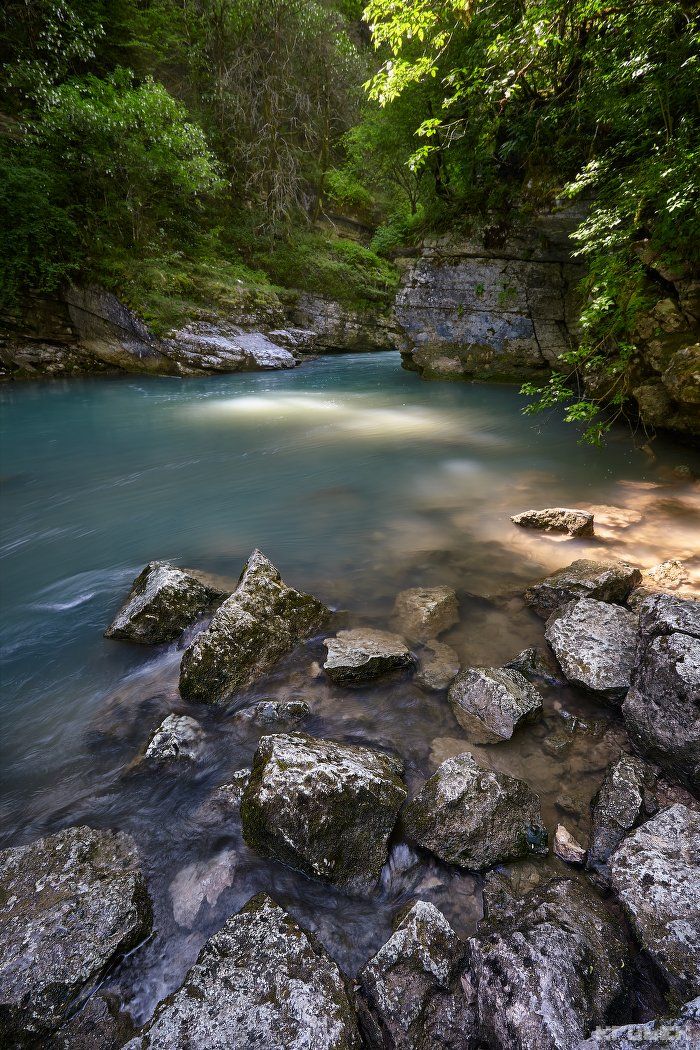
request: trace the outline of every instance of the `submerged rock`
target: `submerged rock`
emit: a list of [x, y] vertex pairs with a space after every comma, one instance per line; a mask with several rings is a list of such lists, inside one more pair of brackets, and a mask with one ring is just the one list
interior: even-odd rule
[[220, 825], [225, 831], [225, 825], [231, 821], [238, 821], [240, 813], [240, 803], [251, 772], [250, 768], [242, 768], [232, 774], [229, 782], [218, 786], [201, 804], [194, 813], [194, 817], [197, 822], [207, 826], [215, 826]]
[[564, 679], [551, 656], [538, 647], [529, 647], [503, 666], [517, 671], [529, 681], [540, 679], [551, 685], [564, 685]]
[[398, 759], [371, 748], [315, 739], [301, 734], [280, 734], [262, 737], [256, 752], [251, 776], [243, 796], [241, 810], [244, 837], [247, 844], [265, 856], [279, 860], [308, 875], [321, 878], [352, 891], [364, 892], [376, 883], [387, 857], [387, 842], [407, 793], [401, 777], [402, 765]]
[[219, 589], [206, 585], [189, 573], [165, 562], [152, 561], [148, 564], [136, 578], [126, 602], [104, 634], [108, 638], [119, 638], [141, 643], [154, 645], [174, 641], [215, 602], [222, 599], [224, 595]]
[[461, 672], [453, 682], [449, 690], [448, 699], [456, 719], [476, 743], [494, 743], [510, 739], [518, 726], [536, 721], [542, 715], [542, 697], [519, 671], [505, 668], [470, 668]]
[[550, 508], [539, 510], [529, 510], [511, 517], [511, 521], [518, 526], [548, 532], [561, 533], [577, 537], [590, 537], [594, 535], [594, 517], [591, 513], [577, 509], [561, 508]]
[[437, 637], [459, 621], [459, 610], [456, 592], [451, 588], [442, 586], [434, 587], [412, 588], [401, 592], [396, 599], [393, 612], [393, 621], [398, 630], [408, 638], [418, 641], [426, 641]]
[[359, 1031], [342, 974], [314, 936], [304, 930], [266, 894], [257, 895], [206, 942], [180, 989], [163, 1001], [139, 1036], [126, 1045], [129, 1050], [181, 1050], [185, 1047], [225, 1050], [361, 1050]]
[[370, 627], [338, 631], [337, 636], [325, 639], [328, 654], [323, 666], [330, 679], [340, 685], [360, 685], [398, 669], [412, 667], [415, 663], [415, 659], [402, 636]]
[[127, 834], [93, 830], [87, 827], [71, 827], [32, 844], [0, 851], [0, 882], [2, 886], [3, 914], [0, 930], [0, 1042], [9, 1047], [43, 1040], [63, 1021], [72, 1003], [101, 977], [106, 967], [116, 958], [135, 947], [151, 929], [151, 907], [134, 842]]
[[587, 866], [595, 875], [597, 881], [606, 884], [609, 878], [608, 861], [627, 834], [649, 815], [649, 793], [653, 785], [648, 767], [635, 756], [623, 755], [609, 767], [599, 790], [593, 801], [591, 844], [589, 849]]
[[213, 907], [223, 892], [232, 885], [236, 867], [236, 854], [231, 850], [222, 850], [219, 854], [213, 857], [191, 863], [180, 870], [170, 884], [169, 890], [175, 922], [180, 926], [188, 929], [192, 927], [202, 907], [205, 903]]
[[637, 621], [633, 614], [621, 607], [590, 599], [569, 602], [556, 610], [547, 621], [545, 634], [568, 681], [589, 691], [601, 699], [616, 702], [622, 701], [629, 688], [631, 672], [635, 657]]
[[588, 598], [607, 603], [624, 603], [634, 587], [640, 583], [642, 578], [640, 571], [625, 563], [619, 562], [607, 563], [583, 559], [579, 559], [524, 591], [525, 600], [541, 616], [548, 617], [557, 607], [575, 599]]
[[404, 826], [408, 837], [432, 852], [442, 860], [473, 871], [483, 870], [495, 864], [536, 854], [547, 854], [547, 833], [542, 823], [539, 799], [523, 781], [479, 766], [467, 752], [444, 761], [406, 808], [404, 815]]
[[700, 602], [663, 595], [656, 595], [646, 599], [640, 606], [640, 638], [636, 664], [632, 673], [632, 687], [626, 697], [622, 710], [627, 730], [638, 749], [696, 792], [700, 789]]
[[675, 804], [643, 824], [627, 837], [610, 859], [610, 877], [613, 890], [619, 899], [640, 942], [663, 974], [675, 994], [683, 998], [700, 994], [700, 814], [680, 804]]
[[134, 1035], [136, 1028], [130, 1015], [122, 1009], [116, 996], [105, 993], [93, 994], [82, 1009], [68, 1020], [52, 1038], [52, 1050], [119, 1050]]
[[486, 1046], [532, 1050], [577, 1050], [590, 1029], [606, 1021], [607, 1013], [622, 990], [629, 955], [618, 925], [608, 916], [600, 900], [582, 884], [567, 878], [553, 879], [519, 899], [502, 892], [502, 879], [496, 875], [488, 877], [484, 893], [486, 917], [469, 943], [472, 975], [478, 986], [478, 1012], [481, 1038]]
[[147, 744], [142, 760], [162, 762], [180, 760], [196, 761], [204, 749], [205, 733], [199, 722], [188, 716], [172, 714], [164, 719]]
[[459, 657], [456, 651], [450, 646], [433, 639], [426, 642], [419, 656], [419, 668], [415, 675], [415, 681], [426, 688], [435, 691], [441, 691], [448, 688], [460, 669]]
[[670, 1050], [696, 1050], [700, 1043], [700, 998], [696, 998], [682, 1007], [677, 1017], [656, 1019], [645, 1023], [635, 1023], [609, 1028], [599, 1028], [592, 1032], [590, 1038], [581, 1044], [580, 1050], [596, 1050], [607, 1047], [613, 1050]]
[[249, 721], [260, 726], [289, 725], [303, 720], [310, 715], [311, 709], [308, 703], [302, 700], [296, 699], [286, 701], [269, 699], [259, 701], [236, 712], [235, 719], [241, 722]]
[[573, 865], [584, 865], [586, 861], [586, 850], [571, 834], [564, 825], [559, 824], [556, 829], [554, 844], [554, 852], [563, 862]]
[[441, 912], [431, 904], [418, 900], [399, 923], [391, 937], [358, 975], [359, 993], [358, 1008], [363, 1034], [368, 1045], [374, 1050], [390, 1047], [394, 1050], [468, 1050], [475, 1045], [475, 1022], [474, 995], [467, 978], [460, 980], [465, 964], [466, 944], [460, 940]]
[[180, 677], [180, 691], [183, 698], [210, 703], [223, 703], [234, 690], [243, 688], [262, 677], [280, 658], [293, 650], [297, 644], [319, 630], [330, 614], [328, 609], [317, 599], [288, 587], [282, 580], [279, 572], [259, 550], [254, 550], [245, 567], [236, 590], [217, 610], [208, 629], [197, 636], [183, 655]]

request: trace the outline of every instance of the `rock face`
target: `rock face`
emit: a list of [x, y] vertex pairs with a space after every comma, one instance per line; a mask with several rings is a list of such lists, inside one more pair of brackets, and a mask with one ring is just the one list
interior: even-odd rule
[[221, 592], [205, 585], [186, 572], [168, 563], [153, 561], [146, 566], [135, 580], [126, 602], [105, 632], [105, 637], [126, 639], [145, 644], [159, 644], [173, 641], [215, 602], [224, 596]]
[[596, 1050], [607, 1047], [613, 1050], [689, 1050], [695, 1050], [700, 1044], [700, 998], [696, 998], [682, 1007], [677, 1017], [608, 1028], [600, 1028], [591, 1033], [591, 1037], [581, 1044], [580, 1050]]
[[394, 671], [414, 666], [415, 659], [402, 636], [372, 628], [358, 628], [339, 631], [335, 637], [324, 639], [328, 654], [323, 666], [330, 679], [335, 683], [346, 686], [360, 685]]
[[589, 537], [594, 535], [594, 518], [592, 514], [581, 510], [562, 508], [551, 508], [540, 510], [529, 510], [511, 517], [511, 521], [518, 526], [546, 532], [562, 533], [577, 537]]
[[217, 610], [208, 629], [196, 637], [183, 656], [180, 675], [180, 691], [183, 698], [210, 703], [224, 702], [234, 690], [244, 688], [264, 675], [278, 660], [319, 629], [330, 615], [328, 609], [317, 599], [288, 587], [282, 580], [279, 572], [260, 551], [254, 549], [245, 567], [235, 591]]
[[243, 795], [241, 811], [244, 838], [249, 846], [265, 856], [279, 860], [308, 875], [321, 878], [350, 891], [364, 892], [376, 884], [387, 856], [387, 843], [406, 793], [402, 778], [402, 765], [399, 760], [370, 748], [319, 740], [300, 734], [279, 734], [262, 737], [256, 752], [251, 776]]
[[700, 602], [680, 599], [666, 595], [655, 595], [646, 599], [640, 606], [640, 639], [636, 664], [632, 673], [632, 686], [623, 705], [623, 714], [628, 732], [638, 749], [697, 792], [700, 788]]
[[524, 591], [525, 600], [541, 616], [548, 617], [557, 607], [575, 599], [588, 598], [603, 602], [623, 604], [634, 587], [640, 583], [642, 578], [640, 571], [623, 563], [608, 563], [579, 559]]
[[127, 1044], [128, 1050], [180, 1050], [184, 1047], [253, 1050], [355, 1050], [360, 1050], [360, 1035], [342, 974], [315, 938], [296, 924], [270, 897], [260, 893], [239, 912], [229, 918], [221, 930], [208, 940], [179, 990], [165, 1000], [140, 1035]]
[[435, 638], [459, 621], [459, 611], [456, 592], [448, 587], [412, 588], [401, 592], [396, 599], [393, 612], [393, 621], [398, 631], [407, 638], [424, 642]]
[[680, 804], [675, 804], [648, 821], [629, 835], [609, 860], [611, 884], [640, 942], [668, 981], [675, 994], [684, 999], [700, 994], [700, 814]]
[[542, 715], [542, 698], [534, 686], [516, 670], [501, 668], [470, 668], [461, 672], [450, 686], [448, 698], [455, 717], [475, 743], [494, 743], [510, 739], [518, 726], [535, 721]]
[[481, 1036], [486, 1047], [516, 1047], [520, 1050], [577, 1050], [586, 1034], [605, 1021], [609, 1009], [621, 991], [628, 954], [617, 925], [608, 916], [599, 899], [579, 883], [567, 878], [555, 879], [520, 898], [492, 894], [488, 879], [484, 894], [486, 918], [478, 927], [478, 935], [470, 940], [471, 969], [478, 985], [478, 1011]]
[[441, 912], [429, 903], [418, 901], [403, 918], [388, 941], [367, 964], [358, 976], [359, 991], [358, 1008], [362, 1030], [367, 1044], [374, 1050], [391, 1047], [395, 1050], [432, 1050], [437, 1047], [447, 1050], [468, 1050], [475, 1045], [475, 1015], [472, 991], [467, 979], [459, 981], [465, 965], [466, 944], [460, 940]]
[[648, 767], [637, 758], [629, 755], [623, 755], [607, 769], [602, 785], [593, 801], [591, 845], [589, 850], [587, 866], [604, 885], [609, 879], [608, 860], [627, 834], [649, 815], [649, 794], [653, 786]]
[[172, 714], [167, 716], [155, 732], [148, 743], [144, 753], [144, 759], [159, 762], [182, 760], [196, 761], [203, 751], [205, 735], [201, 725], [192, 717]]
[[0, 853], [0, 882], [2, 886], [3, 910], [0, 931], [0, 1042], [7, 1046], [19, 1046], [43, 1040], [63, 1019], [77, 995], [90, 989], [113, 960], [136, 946], [151, 929], [151, 907], [133, 840], [127, 834], [98, 831], [85, 827], [72, 827], [29, 845], [5, 850]]
[[539, 799], [524, 782], [504, 774], [491, 771], [477, 765], [469, 753], [445, 760], [404, 811], [404, 825], [407, 836], [443, 860], [469, 870], [479, 871], [501, 862], [547, 852], [547, 833], [542, 824]]
[[457, 652], [451, 647], [436, 640], [428, 640], [421, 652], [419, 658], [419, 668], [415, 676], [415, 681], [431, 691], [440, 691], [447, 688], [461, 669]]
[[308, 331], [309, 337], [303, 352], [362, 352], [367, 351], [402, 350], [405, 345], [401, 330], [390, 310], [376, 309], [363, 311], [351, 309], [337, 301], [303, 292], [298, 297], [291, 314], [293, 323]]
[[630, 678], [635, 658], [637, 621], [634, 615], [624, 608], [588, 598], [570, 602], [556, 610], [547, 621], [545, 634], [568, 681], [587, 690], [603, 700], [618, 703], [623, 699], [630, 685]]

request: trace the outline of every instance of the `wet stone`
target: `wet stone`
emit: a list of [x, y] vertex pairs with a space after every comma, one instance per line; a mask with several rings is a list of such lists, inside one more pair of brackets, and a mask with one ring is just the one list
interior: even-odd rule
[[428, 640], [419, 655], [419, 666], [415, 676], [415, 682], [432, 691], [441, 691], [447, 689], [460, 670], [459, 656], [453, 648], [436, 640]]
[[181, 869], [170, 883], [169, 891], [175, 923], [186, 929], [192, 928], [203, 906], [214, 906], [223, 892], [233, 884], [236, 867], [236, 854], [231, 850], [223, 850], [213, 857], [193, 862]]
[[517, 671], [529, 681], [540, 679], [550, 685], [564, 685], [564, 679], [550, 654], [537, 647], [531, 647], [524, 650], [503, 666]]
[[191, 1048], [263, 1050], [360, 1050], [360, 1036], [343, 975], [316, 939], [299, 925], [267, 895], [259, 894], [229, 920], [204, 946], [180, 989], [163, 1001], [140, 1035], [126, 1045], [129, 1050], [179, 1050]]
[[242, 768], [232, 774], [229, 782], [218, 786], [201, 804], [194, 813], [194, 819], [199, 823], [209, 826], [221, 826], [221, 830], [225, 831], [226, 825], [232, 821], [238, 822], [240, 814], [240, 805], [244, 791], [250, 776], [251, 768]]
[[568, 864], [584, 866], [586, 859], [586, 850], [571, 834], [564, 825], [559, 824], [556, 829], [554, 843], [554, 852], [561, 860]]
[[337, 684], [347, 686], [360, 685], [394, 671], [414, 667], [415, 659], [402, 636], [372, 628], [357, 628], [341, 631], [335, 636], [324, 640], [328, 653], [323, 666], [329, 678]]
[[624, 608], [591, 599], [570, 602], [556, 610], [547, 621], [545, 634], [568, 681], [593, 693], [597, 698], [617, 704], [623, 699], [629, 688], [632, 669], [636, 655], [637, 625], [636, 617]]
[[369, 1047], [375, 1050], [391, 1047], [395, 1050], [432, 1050], [437, 1047], [447, 1050], [470, 1050], [475, 1040], [474, 994], [468, 979], [464, 976], [466, 944], [459, 939], [442, 913], [430, 903], [418, 900], [401, 920], [390, 938], [358, 975], [358, 1010], [363, 1034]]
[[125, 639], [136, 642], [153, 645], [175, 641], [185, 629], [206, 612], [212, 605], [224, 597], [224, 592], [217, 588], [205, 584], [191, 574], [168, 563], [153, 561], [146, 566], [135, 580], [126, 602], [105, 632], [105, 637]]
[[105, 993], [93, 994], [77, 1014], [71, 1017], [53, 1037], [52, 1046], [55, 1050], [118, 1050], [134, 1035], [136, 1028], [130, 1015], [122, 1009], [116, 996]]
[[547, 833], [542, 823], [539, 799], [523, 781], [479, 766], [467, 752], [443, 762], [404, 811], [403, 823], [407, 836], [445, 861], [469, 870], [480, 871], [502, 862], [547, 852]]
[[566, 534], [575, 537], [590, 537], [594, 535], [594, 519], [593, 514], [581, 510], [565, 508], [551, 508], [540, 510], [529, 510], [511, 517], [511, 521], [518, 526], [550, 533]]
[[673, 992], [684, 1000], [700, 993], [700, 814], [680, 804], [675, 804], [652, 818], [628, 836], [610, 858], [610, 878], [613, 891], [619, 899], [640, 942], [668, 982]]
[[536, 721], [542, 715], [542, 697], [534, 686], [516, 670], [504, 668], [468, 668], [460, 673], [449, 688], [448, 699], [456, 719], [475, 743], [494, 743], [510, 739], [518, 727]]
[[457, 596], [452, 588], [441, 586], [436, 587], [412, 588], [401, 592], [396, 599], [393, 612], [393, 623], [397, 630], [407, 638], [417, 641], [426, 641], [437, 637], [459, 621], [459, 610]]
[[696, 998], [682, 1007], [677, 1016], [657, 1019], [644, 1023], [634, 1023], [615, 1027], [599, 1028], [592, 1032], [590, 1038], [581, 1044], [580, 1050], [602, 1050], [606, 1048], [613, 1050], [696, 1050], [700, 1043], [700, 998]]
[[623, 604], [633, 588], [641, 582], [640, 570], [621, 562], [610, 563], [579, 559], [524, 591], [525, 600], [540, 616], [547, 617], [558, 607], [576, 599], [588, 598], [603, 602]]
[[205, 733], [199, 722], [188, 716], [172, 714], [164, 719], [147, 744], [142, 761], [167, 762], [183, 760], [196, 761], [202, 754], [205, 744]]
[[244, 722], [248, 721], [260, 726], [289, 725], [302, 721], [310, 715], [311, 711], [309, 704], [302, 700], [270, 700], [260, 701], [237, 712], [234, 717], [236, 721]]
[[366, 892], [377, 883], [387, 856], [387, 843], [406, 793], [402, 778], [402, 763], [396, 758], [371, 748], [316, 739], [300, 734], [280, 734], [262, 737], [256, 752], [251, 776], [243, 796], [241, 811], [244, 837], [247, 844], [263, 855], [281, 861], [310, 876], [321, 878], [352, 892]]
[[111, 962], [137, 945], [151, 930], [151, 906], [133, 840], [127, 834], [93, 830], [87, 827], [71, 827], [32, 844], [0, 851], [0, 883], [3, 893], [3, 914], [0, 929], [0, 1042], [6, 1046], [21, 1046], [44, 1038], [61, 1023], [78, 996], [90, 990]]
[[591, 844], [589, 849], [587, 866], [601, 884], [607, 884], [609, 877], [608, 860], [628, 833], [651, 814], [653, 778], [647, 765], [636, 757], [629, 755], [623, 755], [608, 768], [600, 788], [593, 801]]

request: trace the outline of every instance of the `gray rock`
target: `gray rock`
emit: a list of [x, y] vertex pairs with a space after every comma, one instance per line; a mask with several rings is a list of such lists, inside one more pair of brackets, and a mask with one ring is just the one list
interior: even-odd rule
[[594, 517], [591, 513], [577, 509], [561, 508], [550, 508], [539, 510], [529, 510], [511, 517], [511, 521], [518, 526], [546, 532], [562, 533], [577, 537], [589, 537], [594, 535]]
[[443, 762], [404, 811], [404, 825], [407, 836], [445, 861], [473, 871], [483, 870], [495, 864], [536, 854], [547, 854], [547, 833], [542, 823], [539, 799], [523, 781], [479, 766], [467, 752]]
[[470, 668], [461, 672], [450, 686], [448, 697], [454, 716], [475, 743], [494, 743], [510, 739], [517, 727], [537, 720], [542, 715], [542, 697], [534, 686], [516, 670], [501, 668]]
[[460, 669], [459, 657], [454, 648], [433, 639], [426, 642], [419, 655], [419, 666], [414, 680], [427, 689], [434, 691], [441, 691], [448, 688]]
[[182, 1050], [186, 1047], [229, 1050], [360, 1050], [360, 1035], [343, 976], [321, 945], [268, 896], [260, 893], [228, 921], [204, 946], [180, 989], [163, 1001], [139, 1037], [127, 1044], [128, 1050]]
[[212, 857], [193, 862], [178, 871], [168, 887], [175, 921], [180, 926], [187, 929], [192, 928], [197, 917], [204, 905], [214, 906], [223, 892], [232, 885], [236, 869], [236, 854], [231, 850], [226, 849]]
[[216, 323], [196, 322], [173, 334], [165, 344], [172, 355], [178, 361], [181, 371], [187, 374], [268, 370], [294, 368], [297, 362], [293, 354], [261, 331], [247, 332], [235, 325], [222, 321]]
[[623, 705], [623, 715], [628, 733], [640, 751], [697, 792], [700, 788], [700, 602], [657, 595], [646, 599], [640, 606], [640, 638], [636, 663], [631, 676], [632, 686]]
[[0, 853], [0, 884], [2, 888], [3, 914], [0, 929], [0, 1042], [9, 1047], [42, 1040], [63, 1021], [72, 1003], [98, 981], [109, 963], [136, 946], [151, 930], [151, 906], [133, 840], [127, 834], [93, 830], [87, 827], [72, 827], [28, 845], [5, 850]]
[[439, 586], [435, 587], [412, 588], [401, 592], [396, 598], [393, 613], [393, 622], [400, 633], [411, 640], [426, 641], [437, 637], [459, 621], [459, 608], [455, 591], [448, 587]]
[[640, 942], [668, 981], [673, 992], [682, 998], [700, 994], [700, 814], [680, 804], [675, 804], [657, 815], [631, 833], [612, 856], [610, 862], [610, 877], [613, 890], [619, 899]]
[[474, 995], [467, 977], [461, 979], [465, 964], [466, 944], [460, 940], [441, 912], [431, 904], [418, 900], [403, 918], [388, 941], [367, 964], [358, 976], [359, 991], [358, 1010], [365, 1040], [373, 1050], [432, 1050], [437, 1047], [447, 1050], [470, 1050], [476, 1043]]
[[577, 598], [589, 598], [603, 602], [623, 604], [633, 588], [641, 582], [642, 577], [640, 571], [622, 562], [609, 563], [580, 559], [525, 590], [525, 600], [540, 616], [547, 617], [559, 606]]
[[203, 583], [188, 573], [168, 563], [153, 561], [148, 564], [136, 578], [126, 602], [105, 632], [105, 637], [126, 639], [145, 644], [159, 644], [174, 641], [215, 602], [223, 597], [222, 592]]
[[635, 616], [624, 608], [592, 599], [583, 599], [570, 602], [556, 610], [547, 621], [545, 634], [568, 681], [589, 691], [600, 699], [618, 703], [623, 699], [629, 688], [632, 669], [635, 659], [637, 638], [636, 634], [637, 624]]
[[244, 837], [247, 844], [265, 856], [279, 860], [308, 875], [321, 878], [350, 891], [364, 892], [376, 884], [387, 857], [387, 842], [407, 793], [401, 777], [402, 765], [398, 759], [370, 748], [314, 739], [301, 734], [280, 734], [261, 737], [254, 761], [251, 776], [243, 796], [241, 810]]
[[302, 700], [296, 699], [287, 701], [270, 699], [257, 702], [236, 712], [234, 720], [242, 722], [251, 722], [260, 726], [289, 725], [301, 721], [310, 715], [311, 711], [309, 704]]
[[142, 760], [165, 762], [176, 760], [196, 761], [204, 750], [205, 733], [200, 723], [188, 716], [172, 714], [164, 719], [147, 744]]
[[324, 639], [328, 654], [323, 666], [330, 679], [335, 683], [346, 686], [360, 685], [393, 671], [414, 666], [415, 658], [402, 637], [389, 632], [372, 628], [358, 628], [339, 631], [335, 637]]
[[536, 647], [529, 647], [518, 654], [515, 658], [503, 666], [515, 670], [522, 674], [527, 680], [540, 679], [551, 685], [563, 685], [565, 681], [551, 655]]
[[599, 790], [593, 801], [591, 844], [589, 849], [587, 867], [595, 874], [597, 881], [605, 885], [609, 879], [609, 859], [627, 834], [649, 815], [650, 793], [653, 787], [653, 779], [646, 764], [635, 757], [625, 754], [609, 767]]
[[122, 1009], [116, 996], [105, 993], [93, 994], [82, 1009], [68, 1020], [53, 1037], [51, 1047], [55, 1050], [119, 1050], [134, 1035], [136, 1028], [130, 1015]]
[[266, 674], [281, 657], [292, 651], [296, 645], [320, 629], [330, 615], [328, 609], [317, 599], [288, 587], [282, 580], [278, 571], [260, 551], [254, 549], [245, 567], [236, 590], [217, 610], [208, 629], [197, 636], [183, 655], [180, 676], [180, 693], [187, 699], [211, 703], [223, 703], [234, 690], [246, 687]]
[[521, 898], [491, 893], [489, 876], [484, 893], [486, 918], [479, 926], [476, 937], [470, 939], [471, 971], [478, 986], [478, 1011], [481, 1036], [485, 1046], [523, 1050], [577, 1050], [590, 1029], [605, 1022], [608, 1011], [621, 992], [629, 956], [619, 925], [611, 920], [599, 899], [581, 883], [565, 878], [551, 880]]
[[556, 829], [554, 843], [554, 852], [564, 862], [571, 865], [584, 865], [586, 861], [586, 850], [571, 834], [564, 825], [559, 824]]
[[677, 1017], [656, 1019], [645, 1023], [636, 1023], [608, 1028], [599, 1028], [592, 1032], [590, 1038], [581, 1044], [580, 1050], [596, 1050], [607, 1047], [617, 1050], [696, 1050], [700, 1043], [700, 998], [696, 998], [682, 1007]]
[[650, 596], [660, 594], [681, 597], [692, 596], [692, 587], [689, 574], [683, 562], [677, 559], [673, 559], [661, 563], [642, 573], [642, 583], [632, 591], [627, 601], [627, 606], [637, 612], [643, 601]]

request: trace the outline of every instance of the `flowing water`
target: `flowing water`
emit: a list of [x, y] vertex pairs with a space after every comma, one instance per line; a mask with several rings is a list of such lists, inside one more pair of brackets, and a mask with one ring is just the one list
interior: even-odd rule
[[[543, 624], [518, 597], [525, 584], [579, 556], [620, 556], [647, 567], [669, 558], [683, 558], [698, 583], [699, 488], [673, 471], [682, 464], [700, 473], [698, 454], [659, 440], [652, 460], [621, 429], [602, 451], [577, 445], [575, 432], [558, 419], [524, 418], [515, 388], [425, 383], [401, 369], [397, 354], [328, 356], [293, 371], [196, 379], [128, 378], [10, 385], [2, 388], [2, 770], [1, 843], [10, 846], [73, 824], [126, 829], [138, 841], [155, 904], [155, 934], [108, 978], [140, 1020], [181, 980], [205, 939], [254, 893], [265, 888], [312, 930], [347, 971], [353, 973], [387, 937], [396, 910], [417, 897], [435, 901], [461, 933], [471, 933], [480, 915], [480, 884], [395, 841], [379, 890], [371, 898], [353, 899], [257, 857], [244, 846], [237, 821], [213, 822], [202, 804], [236, 770], [248, 765], [262, 731], [241, 713], [259, 697], [304, 698], [312, 714], [299, 728], [315, 735], [391, 748], [401, 753], [412, 790], [445, 758], [468, 748], [486, 763], [524, 778], [540, 793], [550, 833], [560, 819], [585, 838], [589, 799], [625, 738], [615, 714], [570, 689], [545, 687], [545, 719], [495, 748], [473, 747], [452, 717], [444, 695], [426, 693], [405, 677], [353, 692], [333, 687], [318, 670], [323, 639], [315, 639], [279, 665], [271, 677], [226, 709], [184, 705], [177, 695], [178, 647], [144, 648], [101, 638], [135, 575], [150, 559], [163, 559], [236, 578], [250, 550], [257, 545], [276, 563], [290, 584], [315, 593], [353, 622], [386, 626], [396, 592], [408, 586], [450, 584], [459, 592], [462, 621], [445, 636], [467, 664], [498, 664], [543, 639]], [[155, 727], [172, 710], [194, 714], [209, 731], [206, 758], [195, 767], [155, 776], [128, 768]], [[558, 541], [511, 526], [509, 515], [533, 506], [597, 506], [597, 539]]]

